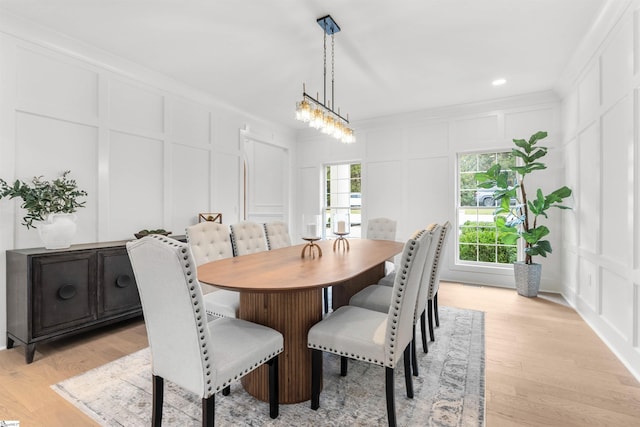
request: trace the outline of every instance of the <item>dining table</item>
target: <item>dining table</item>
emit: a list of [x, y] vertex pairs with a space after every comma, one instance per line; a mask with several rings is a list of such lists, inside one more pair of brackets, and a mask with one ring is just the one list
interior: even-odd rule
[[[240, 295], [239, 318], [270, 327], [282, 333], [284, 338], [284, 350], [279, 357], [279, 403], [297, 403], [311, 399], [311, 353], [307, 346], [307, 336], [309, 329], [323, 318], [322, 288], [332, 287], [332, 310], [348, 304], [350, 297], [367, 286], [375, 283], [385, 275], [385, 262], [402, 251], [403, 243], [386, 240], [350, 239], [349, 249], [342, 247], [333, 248], [333, 240], [323, 240], [315, 243], [320, 247], [322, 255], [315, 251], [302, 257], [304, 244], [297, 245], [214, 261], [200, 265], [197, 270], [199, 282], [224, 289], [238, 291]], [[242, 377], [241, 381], [245, 390], [262, 401], [268, 401], [268, 370], [263, 366]]]

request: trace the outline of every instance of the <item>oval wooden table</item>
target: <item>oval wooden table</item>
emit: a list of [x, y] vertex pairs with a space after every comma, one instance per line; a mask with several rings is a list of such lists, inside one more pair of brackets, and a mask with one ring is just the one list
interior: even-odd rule
[[[350, 239], [350, 250], [332, 250], [332, 240], [318, 242], [324, 256], [300, 258], [304, 244], [274, 250], [220, 260], [201, 265], [198, 269], [198, 280], [217, 287], [240, 292], [239, 318], [271, 327], [281, 332], [284, 337], [284, 351], [279, 358], [279, 393], [280, 403], [297, 403], [311, 399], [311, 354], [307, 347], [307, 334], [310, 327], [322, 319], [322, 288], [333, 286], [333, 309], [347, 304], [351, 296], [368, 285], [376, 283], [384, 274], [384, 261], [402, 251], [403, 243], [384, 240]], [[242, 378], [244, 389], [260, 400], [268, 401], [268, 370], [263, 366]]]

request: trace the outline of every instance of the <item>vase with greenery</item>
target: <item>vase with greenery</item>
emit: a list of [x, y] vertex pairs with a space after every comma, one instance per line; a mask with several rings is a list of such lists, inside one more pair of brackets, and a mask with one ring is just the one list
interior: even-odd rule
[[[528, 140], [522, 139], [514, 139], [513, 143], [517, 146], [510, 151], [519, 161], [518, 165], [512, 167], [512, 170], [503, 170], [500, 164], [494, 164], [488, 171], [475, 174], [480, 188], [493, 189], [493, 197], [498, 205], [494, 213], [494, 221], [502, 242], [509, 245], [515, 244], [521, 237], [524, 241], [525, 260], [521, 264], [526, 265], [536, 265], [533, 261], [533, 257], [539, 255], [545, 258], [548, 253], [552, 253], [552, 247], [547, 238], [550, 232], [549, 228], [539, 222], [543, 218], [548, 218], [547, 211], [553, 207], [561, 209], [571, 209], [561, 204], [563, 200], [571, 196], [572, 190], [565, 185], [545, 195], [539, 187], [534, 193], [529, 193], [525, 185], [527, 176], [533, 172], [546, 169], [546, 165], [539, 160], [547, 154], [548, 148], [536, 144], [548, 136], [547, 132], [540, 131], [533, 134]], [[520, 292], [522, 294], [537, 294], [537, 289]], [[539, 287], [539, 267], [537, 277]], [[516, 282], [518, 279], [518, 271], [516, 271]]]
[[69, 177], [71, 171], [64, 171], [60, 177], [51, 181], [44, 180], [42, 176], [34, 177], [30, 184], [17, 179], [12, 185], [0, 178], [0, 198], [22, 198], [21, 208], [25, 209], [26, 213], [21, 223], [28, 228], [37, 228], [47, 248], [52, 249], [68, 247], [75, 231], [75, 213], [78, 208], [84, 207], [86, 202], [78, 199], [87, 195], [86, 191], [78, 188], [76, 181]]

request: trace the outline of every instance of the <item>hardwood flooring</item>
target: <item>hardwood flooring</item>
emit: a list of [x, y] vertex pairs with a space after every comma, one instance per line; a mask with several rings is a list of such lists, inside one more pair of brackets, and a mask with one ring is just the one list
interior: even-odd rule
[[[640, 385], [573, 309], [544, 296], [533, 298], [519, 297], [514, 290], [442, 282], [439, 294], [440, 305], [485, 311], [486, 365], [486, 426], [640, 426]], [[142, 320], [134, 320], [126, 323], [38, 346], [34, 363], [25, 365], [23, 346], [0, 352], [0, 420], [20, 420], [20, 427], [91, 426], [96, 424], [52, 390], [50, 385], [148, 346]]]
[[556, 302], [544, 295], [534, 298], [519, 297], [514, 290], [447, 283], [441, 285], [438, 304], [485, 311], [486, 370], [485, 393], [487, 426], [640, 426], [640, 384], [572, 308]]

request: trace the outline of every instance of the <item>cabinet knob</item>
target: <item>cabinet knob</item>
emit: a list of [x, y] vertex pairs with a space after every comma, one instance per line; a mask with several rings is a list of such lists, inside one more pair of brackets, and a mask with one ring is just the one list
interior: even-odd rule
[[67, 300], [71, 299], [76, 296], [77, 292], [75, 286], [71, 284], [67, 284], [62, 286], [58, 289], [58, 297], [63, 300]]
[[116, 286], [120, 288], [124, 288], [128, 287], [131, 283], [131, 277], [125, 274], [123, 275], [118, 276], [115, 282]]

